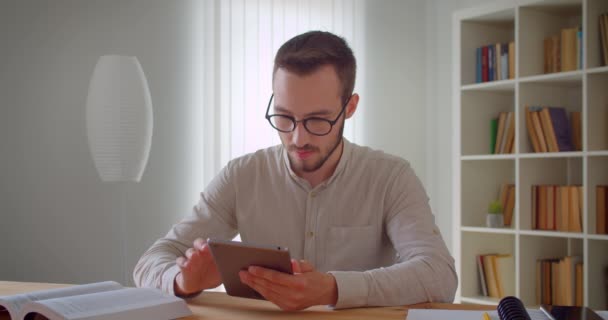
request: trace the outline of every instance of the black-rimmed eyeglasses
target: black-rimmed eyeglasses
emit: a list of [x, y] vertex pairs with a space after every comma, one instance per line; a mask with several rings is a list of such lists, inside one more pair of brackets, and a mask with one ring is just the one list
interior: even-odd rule
[[306, 130], [313, 135], [322, 136], [329, 134], [343, 113], [350, 100], [350, 97], [343, 106], [340, 112], [334, 120], [317, 117], [311, 117], [299, 120], [297, 120], [292, 116], [277, 114], [268, 115], [273, 100], [274, 94], [272, 94], [270, 98], [266, 112], [265, 117], [268, 120], [272, 127], [281, 132], [287, 133], [295, 130], [297, 123], [302, 122]]

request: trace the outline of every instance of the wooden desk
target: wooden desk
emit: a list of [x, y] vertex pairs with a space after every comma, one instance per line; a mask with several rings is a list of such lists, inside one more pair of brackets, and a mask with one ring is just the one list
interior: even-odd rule
[[[186, 320], [203, 319], [228, 319], [235, 320], [246, 319], [250, 320], [261, 319], [376, 319], [395, 319], [404, 320], [408, 309], [443, 309], [466, 310], [493, 310], [492, 306], [433, 303], [420, 304], [407, 307], [389, 307], [361, 308], [341, 310], [332, 310], [324, 306], [312, 307], [302, 311], [294, 312], [284, 312], [270, 302], [258, 300], [231, 297], [223, 293], [215, 292], [208, 292], [188, 301], [188, 305], [195, 315], [182, 319]], [[37, 283], [11, 282], [0, 281], [0, 296], [9, 295], [39, 290], [70, 286], [68, 285]]]

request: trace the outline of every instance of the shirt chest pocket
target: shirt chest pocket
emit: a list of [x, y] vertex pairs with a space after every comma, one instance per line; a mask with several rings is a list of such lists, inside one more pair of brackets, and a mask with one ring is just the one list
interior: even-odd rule
[[379, 248], [380, 240], [375, 225], [369, 225], [367, 226], [350, 226], [330, 227], [328, 237], [326, 256], [327, 265], [331, 271], [361, 271], [371, 269], [378, 265]]

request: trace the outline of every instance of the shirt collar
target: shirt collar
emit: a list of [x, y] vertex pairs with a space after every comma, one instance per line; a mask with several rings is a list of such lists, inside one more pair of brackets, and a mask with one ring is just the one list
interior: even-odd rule
[[[351, 155], [352, 151], [352, 143], [343, 137], [342, 139], [343, 143], [343, 150], [337, 166], [332, 175], [318, 186], [314, 189], [323, 188], [332, 183], [344, 170]], [[282, 152], [283, 162], [289, 174], [297, 183], [305, 185], [310, 190], [310, 184], [304, 179], [300, 177], [292, 170], [289, 159], [287, 150], [282, 145]]]

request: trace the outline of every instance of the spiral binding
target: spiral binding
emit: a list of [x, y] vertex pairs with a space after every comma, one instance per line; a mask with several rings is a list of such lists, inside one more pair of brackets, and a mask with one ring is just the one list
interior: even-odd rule
[[525, 308], [525, 307], [521, 300], [516, 297], [509, 296], [502, 299], [499, 303], [497, 309], [498, 314], [501, 320], [531, 320], [531, 319]]

